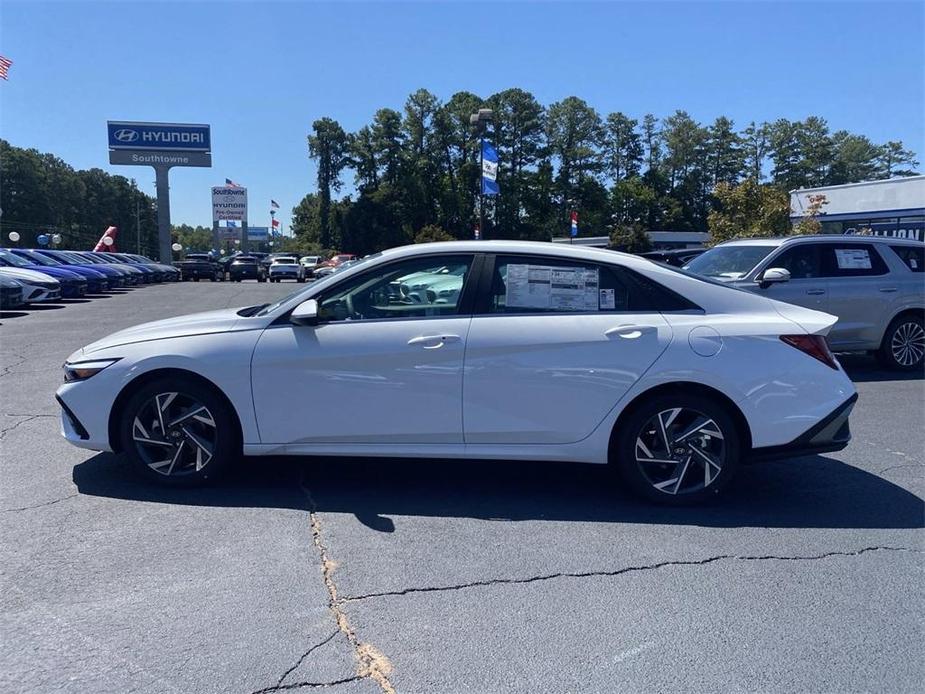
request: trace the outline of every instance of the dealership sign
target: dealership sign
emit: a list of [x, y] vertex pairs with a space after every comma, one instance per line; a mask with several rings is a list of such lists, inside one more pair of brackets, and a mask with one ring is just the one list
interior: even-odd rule
[[248, 240], [262, 242], [267, 242], [269, 235], [269, 227], [248, 227], [247, 234]]
[[226, 220], [247, 221], [247, 188], [228, 186], [218, 186], [212, 188], [213, 222]]
[[159, 258], [161, 262], [170, 263], [173, 257], [170, 218], [169, 193], [169, 170], [174, 167], [211, 167], [211, 134], [210, 125], [123, 121], [107, 121], [109, 164], [150, 166], [154, 169], [156, 181]]
[[210, 125], [107, 121], [109, 148], [113, 150], [143, 150], [211, 152]]
[[211, 134], [209, 125], [114, 121], [107, 121], [107, 127], [110, 164], [127, 165], [145, 165], [164, 168], [179, 166], [200, 167], [211, 167]]

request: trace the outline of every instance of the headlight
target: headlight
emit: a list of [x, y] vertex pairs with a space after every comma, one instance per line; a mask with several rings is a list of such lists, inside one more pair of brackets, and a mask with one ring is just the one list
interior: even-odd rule
[[108, 359], [106, 360], [101, 360], [76, 363], [67, 363], [63, 366], [65, 374], [65, 382], [81, 381], [90, 378], [117, 361], [119, 359]]

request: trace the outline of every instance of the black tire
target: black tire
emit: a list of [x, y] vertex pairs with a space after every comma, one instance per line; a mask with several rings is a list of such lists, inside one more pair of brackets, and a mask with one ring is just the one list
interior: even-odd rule
[[899, 371], [921, 371], [925, 362], [925, 330], [922, 317], [911, 314], [905, 314], [898, 317], [891, 322], [886, 331], [880, 348], [876, 353], [877, 358], [886, 368]]
[[[679, 393], [661, 395], [646, 401], [621, 421], [611, 440], [610, 462], [633, 492], [649, 501], [672, 506], [696, 505], [717, 497], [732, 481], [740, 463], [741, 443], [734, 421], [725, 406], [712, 399], [697, 395]], [[656, 424], [660, 417], [665, 426], [665, 436]], [[706, 464], [707, 458], [715, 462]]]
[[193, 281], [198, 283], [200, 280], [201, 279], [197, 276], [198, 277], [194, 277]]
[[[175, 487], [187, 487], [203, 485], [220, 477], [240, 454], [241, 448], [237, 425], [226, 401], [211, 388], [187, 379], [168, 377], [148, 383], [132, 394], [124, 406], [119, 426], [120, 439], [125, 456], [134, 471], [144, 477], [164, 485]], [[186, 420], [171, 428], [169, 421], [165, 422], [166, 433], [162, 433], [158, 420], [169, 417], [175, 420], [185, 416]], [[166, 405], [161, 417], [155, 417], [154, 402]], [[205, 413], [195, 417], [188, 414], [203, 405]], [[196, 469], [197, 464], [206, 458], [208, 447], [212, 453], [201, 467]], [[166, 460], [176, 458], [169, 466], [158, 458], [163, 454]], [[158, 443], [139, 443], [139, 438]], [[167, 401], [166, 394], [177, 394]], [[215, 426], [201, 420], [208, 418]]]

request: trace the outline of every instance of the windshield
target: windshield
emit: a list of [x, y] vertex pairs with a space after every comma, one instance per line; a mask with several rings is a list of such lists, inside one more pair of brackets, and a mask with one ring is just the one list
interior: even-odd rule
[[58, 261], [50, 258], [34, 251], [28, 250], [19, 250], [15, 253], [20, 256], [28, 259], [36, 264], [46, 266], [59, 266], [63, 264]]
[[737, 279], [746, 275], [764, 258], [777, 247], [770, 245], [730, 245], [712, 248], [689, 262], [684, 268], [690, 272], [712, 278]]
[[27, 267], [33, 264], [21, 258], [7, 250], [0, 250], [0, 260], [4, 261], [5, 264], [16, 267]]

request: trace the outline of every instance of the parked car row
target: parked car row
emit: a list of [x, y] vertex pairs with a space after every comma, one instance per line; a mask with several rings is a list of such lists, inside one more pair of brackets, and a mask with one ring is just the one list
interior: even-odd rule
[[182, 281], [193, 281], [208, 280], [212, 282], [230, 281], [235, 282], [251, 279], [260, 282], [280, 282], [284, 280], [290, 280], [301, 283], [327, 276], [356, 262], [356, 256], [344, 253], [338, 253], [327, 259], [319, 255], [300, 256], [292, 253], [276, 253], [270, 254], [258, 252], [237, 253], [219, 258], [209, 253], [188, 253], [184, 259], [174, 264]]
[[90, 294], [97, 294], [120, 288], [137, 286], [144, 284], [177, 281], [182, 274], [175, 268], [136, 254], [49, 249], [0, 248], [0, 308], [12, 308], [25, 304], [48, 302], [64, 298], [77, 298]]

